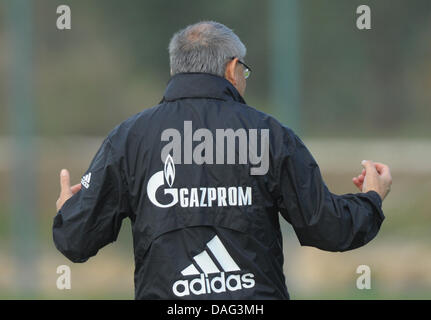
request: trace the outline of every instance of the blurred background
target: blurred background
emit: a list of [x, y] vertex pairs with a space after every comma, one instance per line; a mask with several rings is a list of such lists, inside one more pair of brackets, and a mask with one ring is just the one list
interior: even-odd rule
[[[431, 2], [427, 0], [344, 1], [340, 0], [229, 0], [209, 1], [126, 0], [60, 1], [0, 0], [0, 299], [7, 299], [130, 299], [134, 297], [133, 278], [134, 264], [130, 221], [124, 220], [118, 241], [104, 248], [85, 264], [73, 264], [58, 252], [53, 243], [51, 230], [59, 188], [59, 170], [64, 167], [69, 169], [74, 183], [78, 183], [103, 139], [113, 127], [129, 117], [159, 103], [169, 78], [168, 43], [174, 32], [190, 24], [203, 20], [215, 20], [233, 29], [248, 48], [246, 61], [254, 70], [247, 83], [246, 101], [249, 105], [273, 115], [300, 135], [318, 162], [330, 191], [340, 194], [357, 192], [350, 179], [359, 173], [361, 160], [370, 159], [390, 164], [394, 185], [383, 206], [386, 218], [377, 237], [365, 247], [347, 253], [331, 253], [300, 246], [291, 227], [283, 221], [286, 281], [292, 299], [431, 299]], [[58, 265], [69, 265], [72, 273], [71, 290], [58, 290], [56, 286]], [[365, 3], [371, 7], [371, 30], [358, 30], [356, 7]], [[57, 7], [63, 3], [71, 7], [71, 30], [57, 30]], [[368, 265], [371, 269], [371, 290], [358, 290], [356, 286], [358, 265]]]

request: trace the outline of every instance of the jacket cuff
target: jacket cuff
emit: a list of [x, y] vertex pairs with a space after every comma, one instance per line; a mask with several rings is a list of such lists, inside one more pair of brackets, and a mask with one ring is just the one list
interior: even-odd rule
[[373, 191], [370, 191], [365, 194], [368, 196], [368, 197], [372, 202], [376, 208], [382, 221], [386, 218], [385, 217], [382, 210], [382, 200], [380, 196], [377, 192]]

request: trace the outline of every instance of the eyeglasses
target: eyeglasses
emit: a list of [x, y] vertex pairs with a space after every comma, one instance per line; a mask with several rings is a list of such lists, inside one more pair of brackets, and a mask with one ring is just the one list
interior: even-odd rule
[[[248, 79], [251, 74], [252, 69], [247, 65], [245, 63], [238, 59], [238, 63], [242, 64], [245, 68], [244, 71], [244, 75], [245, 79]], [[236, 58], [237, 57], [233, 57], [231, 58], [232, 60]]]

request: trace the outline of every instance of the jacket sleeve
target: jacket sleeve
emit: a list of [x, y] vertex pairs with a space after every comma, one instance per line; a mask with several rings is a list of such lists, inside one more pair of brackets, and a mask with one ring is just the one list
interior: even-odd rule
[[123, 220], [128, 214], [127, 190], [119, 163], [115, 156], [111, 141], [108, 137], [99, 149], [86, 173], [81, 181], [81, 190], [68, 199], [56, 215], [53, 224], [53, 239], [57, 249], [73, 262], [84, 262], [92, 256], [96, 255], [99, 249], [116, 240]]
[[354, 249], [365, 245], [376, 236], [385, 217], [381, 208], [382, 202], [379, 195], [373, 191], [362, 193], [338, 195], [333, 194], [329, 191], [322, 178], [318, 165], [304, 144], [293, 132], [289, 137], [288, 146], [284, 145], [289, 151], [282, 158], [279, 169], [279, 183], [281, 196], [279, 200], [279, 209], [281, 214], [293, 227], [301, 245], [314, 247], [328, 251], [345, 251]]

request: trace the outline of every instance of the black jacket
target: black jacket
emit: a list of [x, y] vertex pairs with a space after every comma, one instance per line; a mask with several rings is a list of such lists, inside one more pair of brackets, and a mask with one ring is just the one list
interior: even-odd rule
[[120, 124], [108, 135], [82, 179], [82, 189], [67, 201], [54, 218], [53, 236], [56, 247], [73, 262], [84, 262], [106, 245], [116, 240], [123, 218], [131, 218], [135, 258], [135, 298], [141, 299], [289, 299], [283, 271], [282, 237], [279, 224], [279, 213], [292, 225], [301, 244], [329, 251], [345, 251], [363, 246], [375, 237], [384, 219], [379, 195], [374, 192], [339, 195], [332, 194], [323, 181], [318, 165], [301, 140], [288, 128], [269, 115], [248, 106], [238, 92], [226, 79], [209, 74], [189, 73], [172, 76], [161, 103], [134, 116]]

